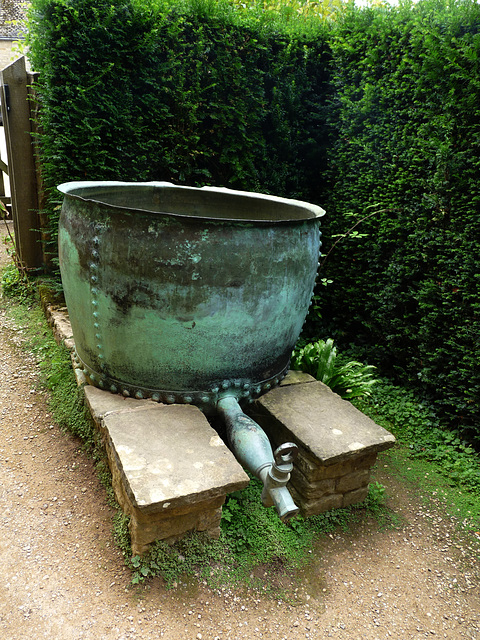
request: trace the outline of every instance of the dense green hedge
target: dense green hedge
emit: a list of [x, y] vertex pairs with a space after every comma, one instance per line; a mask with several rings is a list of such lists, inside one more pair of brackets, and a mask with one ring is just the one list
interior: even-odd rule
[[449, 421], [473, 435], [480, 435], [480, 116], [480, 6], [471, 2], [455, 3], [450, 11], [440, 2], [421, 2], [418, 6], [387, 11], [373, 10], [350, 12], [332, 40], [336, 104], [329, 121], [335, 132], [335, 143], [330, 152], [330, 169], [335, 176], [335, 188], [327, 203], [329, 234], [341, 233], [368, 214], [380, 210], [356, 227], [366, 237], [341, 240], [326, 262], [323, 274], [335, 282], [324, 291], [324, 321], [340, 343], [363, 346], [363, 354], [372, 362], [423, 389]]
[[[34, 68], [40, 72], [39, 89], [41, 103], [43, 167], [47, 187], [55, 199], [55, 186], [63, 181], [84, 179], [165, 180], [199, 186], [206, 183], [298, 197], [312, 186], [318, 189], [319, 167], [325, 159], [325, 118], [322, 114], [327, 88], [324, 60], [328, 51], [321, 24], [305, 46], [305, 36], [255, 19], [244, 20], [230, 6], [206, 1], [187, 3], [122, 0], [34, 0], [30, 21], [30, 55]], [[57, 216], [52, 212], [51, 225], [55, 236]]]
[[479, 299], [480, 109], [480, 6], [473, 0], [421, 0], [417, 5], [359, 10], [351, 6], [336, 23], [306, 22], [271, 20], [266, 13], [242, 11], [212, 0], [33, 0], [30, 29], [31, 60], [40, 77], [43, 173], [51, 199], [50, 225], [55, 240], [58, 197], [54, 187], [62, 181], [85, 179], [164, 180], [195, 185], [207, 183], [298, 197], [323, 205], [327, 210], [324, 226], [325, 253], [357, 221], [360, 234], [346, 238], [330, 253], [320, 274], [334, 284], [320, 288], [322, 325], [311, 319], [308, 328], [318, 339], [332, 336], [400, 379], [422, 389], [449, 423], [472, 435], [480, 435]]

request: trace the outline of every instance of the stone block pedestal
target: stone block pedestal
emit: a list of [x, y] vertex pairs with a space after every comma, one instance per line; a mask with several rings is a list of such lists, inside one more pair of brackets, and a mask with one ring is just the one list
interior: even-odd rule
[[392, 446], [395, 442], [394, 436], [371, 420], [352, 405], [333, 392], [327, 386], [308, 375], [297, 372], [290, 372], [281, 385], [262, 396], [248, 409], [248, 413], [266, 432], [274, 448], [288, 440], [297, 444], [299, 451], [289, 485], [293, 497], [305, 517], [363, 501], [367, 495], [371, 469], [379, 452]]
[[103, 438], [113, 479], [113, 488], [122, 510], [130, 517], [130, 530], [133, 554], [144, 554], [155, 539], [172, 542], [193, 530], [205, 531], [212, 537], [219, 537], [222, 506], [228, 493], [244, 488], [249, 482], [248, 476], [198, 408], [186, 405], [164, 405], [145, 400], [126, 399], [87, 385], [84, 389], [88, 405]]
[[[249, 481], [248, 476], [198, 408], [186, 405], [161, 405], [148, 400], [125, 398], [88, 385], [81, 369], [75, 368], [77, 383], [83, 388], [90, 411], [103, 438], [113, 478], [113, 488], [123, 511], [130, 516], [130, 529], [133, 554], [143, 554], [155, 539], [173, 541], [193, 530], [205, 531], [213, 537], [218, 536], [223, 502], [227, 494], [245, 487]], [[287, 441], [294, 441], [300, 449], [288, 487], [305, 517], [362, 501], [367, 495], [371, 469], [379, 452], [394, 445], [394, 437], [324, 385], [307, 374], [291, 370], [281, 385], [261, 397], [246, 409], [269, 436], [273, 448]], [[65, 309], [47, 308], [47, 315], [57, 341], [62, 342], [71, 350], [74, 346], [70, 323]]]

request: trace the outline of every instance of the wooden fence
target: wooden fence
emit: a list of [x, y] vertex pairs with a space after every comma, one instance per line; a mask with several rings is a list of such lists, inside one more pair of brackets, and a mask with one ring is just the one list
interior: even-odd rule
[[34, 270], [44, 267], [47, 262], [44, 239], [40, 230], [42, 226], [39, 212], [42, 202], [41, 180], [36, 161], [36, 122], [35, 113], [37, 106], [34, 96], [35, 74], [27, 73], [25, 59], [21, 57], [0, 71], [0, 92], [2, 115], [6, 141], [8, 166], [4, 167], [2, 162], [1, 169], [9, 176], [11, 195], [11, 205], [17, 256], [20, 263], [25, 269]]

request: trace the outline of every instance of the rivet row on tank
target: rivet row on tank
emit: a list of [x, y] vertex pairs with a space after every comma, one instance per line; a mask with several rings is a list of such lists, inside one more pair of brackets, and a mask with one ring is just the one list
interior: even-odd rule
[[[100, 366], [103, 372], [106, 368], [105, 359], [103, 352], [103, 346], [101, 342], [102, 335], [99, 331], [100, 326], [97, 320], [99, 317], [98, 308], [99, 302], [97, 297], [98, 293], [98, 289], [95, 285], [98, 280], [98, 276], [95, 272], [98, 270], [99, 252], [94, 248], [91, 253], [93, 260], [90, 264], [90, 267], [92, 271], [90, 278], [91, 283], [90, 292], [92, 297], [91, 304], [94, 309], [93, 314], [92, 313], [94, 321], [93, 325], [96, 332], [94, 337], [99, 341], [96, 345], [97, 351], [97, 356], [100, 362]], [[100, 243], [99, 237], [95, 236], [93, 239], [93, 243], [97, 248]], [[103, 383], [98, 385], [102, 388], [106, 385], [104, 381]], [[104, 379], [107, 377], [103, 374]]]
[[130, 393], [128, 389], [124, 388], [123, 390], [122, 388], [122, 395], [126, 397], [129, 397], [130, 395]]
[[217, 394], [219, 390], [220, 389], [216, 386], [214, 387], [212, 387], [211, 391], [213, 394]]
[[135, 398], [140, 400], [144, 397], [142, 392], [139, 389], [135, 394]]
[[225, 380], [221, 383], [221, 387], [225, 390], [229, 388], [231, 383], [227, 380]]
[[153, 393], [151, 397], [152, 400], [156, 402], [160, 402], [160, 395], [157, 393]]
[[168, 404], [174, 404], [175, 402], [175, 397], [172, 395], [167, 395], [165, 399]]
[[105, 386], [105, 384], [103, 380], [99, 380], [98, 385], [99, 387], [103, 389]]
[[210, 399], [209, 396], [203, 395], [202, 397], [201, 395], [201, 399], [200, 397], [202, 403], [209, 403]]
[[192, 397], [187, 395], [183, 399], [186, 404], [191, 404], [193, 400]]
[[118, 389], [117, 389], [116, 385], [112, 384], [110, 387], [110, 392], [115, 393], [117, 393]]

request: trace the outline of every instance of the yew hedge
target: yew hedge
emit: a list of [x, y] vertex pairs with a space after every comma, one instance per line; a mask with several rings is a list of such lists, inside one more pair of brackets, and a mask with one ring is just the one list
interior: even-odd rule
[[366, 235], [341, 241], [325, 263], [324, 276], [335, 281], [324, 293], [324, 320], [341, 345], [355, 345], [368, 360], [423, 391], [449, 423], [473, 437], [480, 437], [480, 7], [475, 2], [423, 2], [413, 7], [350, 12], [332, 39], [332, 81], [335, 87], [335, 107], [328, 117], [335, 138], [329, 154], [329, 167], [336, 183], [327, 203], [329, 234], [342, 233], [366, 215], [370, 215], [355, 229]]

